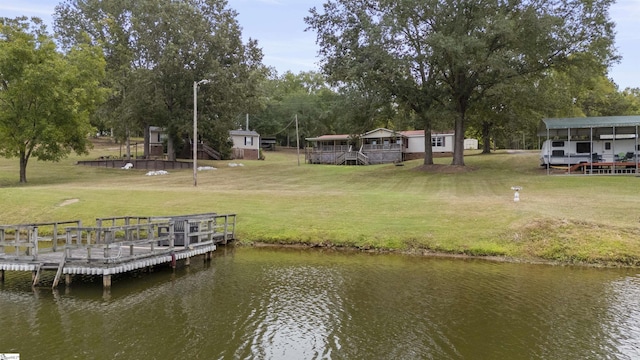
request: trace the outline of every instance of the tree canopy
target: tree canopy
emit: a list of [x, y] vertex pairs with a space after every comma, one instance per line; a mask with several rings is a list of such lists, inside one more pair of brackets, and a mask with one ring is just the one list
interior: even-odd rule
[[0, 18], [0, 154], [8, 158], [15, 157], [20, 158], [20, 182], [27, 182], [26, 170], [29, 159], [33, 157], [45, 161], [58, 161], [73, 151], [79, 154], [86, 153], [89, 146], [88, 136], [94, 132], [88, 118], [102, 102], [106, 94], [99, 86], [104, 77], [104, 59], [100, 48], [84, 44], [79, 44], [73, 47], [65, 54], [58, 52], [53, 38], [46, 33], [46, 29], [41, 20], [34, 18], [30, 21], [25, 17], [13, 19]]
[[[496, 87], [526, 78], [531, 81], [551, 69], [561, 69], [569, 63], [572, 55], [588, 52], [600, 63], [606, 66], [616, 59], [613, 47], [614, 33], [608, 10], [613, 0], [556, 0], [550, 1], [518, 0], [330, 0], [323, 5], [323, 11], [313, 8], [306, 22], [317, 34], [323, 70], [334, 83], [360, 83], [414, 110], [421, 118], [426, 131], [430, 130], [430, 123], [434, 108], [454, 115], [455, 145], [452, 165], [464, 165], [463, 144], [470, 109], [477, 103], [488, 100], [487, 94]], [[424, 163], [429, 163], [428, 153]]]
[[228, 130], [235, 127], [238, 114], [257, 110], [257, 87], [266, 74], [266, 69], [262, 64], [262, 53], [254, 40], [243, 43], [236, 12], [228, 8], [226, 0], [192, 0], [182, 1], [160, 0], [120, 1], [80, 0], [68, 0], [56, 8], [56, 29], [65, 45], [77, 44], [86, 33], [94, 44], [101, 44], [105, 49], [111, 87], [115, 92], [105, 113], [117, 114], [109, 125], [125, 132], [128, 125], [139, 131], [147, 129], [149, 125], [163, 126], [169, 133], [169, 158], [175, 158], [174, 142], [178, 148], [191, 127], [193, 116], [193, 83], [205, 79], [212, 82], [199, 88], [198, 119], [199, 134], [218, 148], [227, 144]]

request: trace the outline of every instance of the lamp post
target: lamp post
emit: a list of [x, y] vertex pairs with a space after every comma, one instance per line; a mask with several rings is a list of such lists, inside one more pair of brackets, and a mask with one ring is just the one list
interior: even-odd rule
[[197, 187], [197, 152], [198, 148], [197, 139], [198, 139], [197, 134], [197, 94], [198, 86], [202, 84], [206, 84], [210, 82], [210, 80], [204, 79], [199, 81], [194, 81], [193, 85], [194, 101], [193, 100], [194, 108], [193, 133], [193, 173], [194, 187]]

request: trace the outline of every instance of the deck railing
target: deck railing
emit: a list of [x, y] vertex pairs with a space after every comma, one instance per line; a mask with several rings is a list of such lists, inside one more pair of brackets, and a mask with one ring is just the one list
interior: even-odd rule
[[70, 227], [77, 227], [82, 225], [81, 220], [73, 220], [71, 221], [47, 222], [26, 224], [4, 225], [0, 225], [0, 257], [5, 258], [18, 259], [28, 259], [37, 260], [40, 252], [54, 252], [59, 251], [58, 247], [63, 244], [66, 238], [66, 229]]
[[402, 145], [400, 144], [366, 144], [364, 145], [363, 146], [363, 151], [395, 151], [402, 150]]
[[[67, 262], [106, 263], [126, 262], [146, 257], [169, 254], [176, 249], [195, 248], [223, 243], [233, 239], [235, 235], [236, 214], [217, 215], [213, 213], [170, 217], [129, 217], [129, 220], [147, 219], [149, 222], [126, 225], [67, 228], [67, 240], [65, 246], [65, 257]], [[100, 222], [104, 225], [104, 219], [112, 220], [116, 218], [105, 218]], [[115, 222], [124, 220], [124, 218], [118, 218]], [[82, 236], [73, 236], [80, 233]]]
[[[67, 240], [65, 246], [65, 261], [77, 263], [106, 263], [123, 262], [145, 257], [167, 254], [173, 250], [173, 223], [158, 223], [152, 223], [107, 227], [89, 227], [67, 228]], [[170, 230], [164, 236], [159, 230], [162, 226], [167, 226]], [[73, 232], [80, 233], [80, 237], [74, 237]], [[165, 241], [168, 246], [162, 246]]]

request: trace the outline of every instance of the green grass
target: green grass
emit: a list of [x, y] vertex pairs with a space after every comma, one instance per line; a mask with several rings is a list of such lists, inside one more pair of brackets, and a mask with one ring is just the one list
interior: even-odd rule
[[[465, 156], [465, 162], [472, 171], [452, 173], [438, 173], [418, 171], [421, 161], [406, 162], [405, 166], [383, 165], [353, 167], [305, 164], [302, 154], [299, 167], [295, 152], [266, 152], [266, 161], [240, 161], [246, 166], [230, 168], [227, 161], [200, 161], [198, 165], [212, 165], [219, 170], [198, 172], [198, 188], [193, 187], [192, 170], [173, 170], [166, 176], [145, 176], [146, 170], [131, 170], [92, 168], [73, 165], [80, 157], [69, 158], [59, 163], [30, 162], [27, 172], [28, 184], [18, 184], [18, 159], [0, 159], [0, 223], [8, 224], [28, 222], [81, 219], [86, 224], [92, 224], [97, 217], [133, 215], [166, 215], [205, 212], [234, 213], [238, 215], [237, 236], [240, 243], [265, 242], [283, 244], [305, 244], [354, 247], [370, 249], [494, 256], [530, 261], [548, 260], [562, 262], [633, 266], [640, 266], [640, 178], [633, 176], [548, 176], [538, 165], [537, 152], [515, 153], [500, 152], [495, 154]], [[101, 144], [86, 159], [119, 154], [118, 146]], [[521, 202], [513, 203], [513, 185], [522, 186]], [[437, 163], [448, 164], [451, 158], [436, 158]], [[60, 206], [68, 199], [78, 199], [76, 203]]]

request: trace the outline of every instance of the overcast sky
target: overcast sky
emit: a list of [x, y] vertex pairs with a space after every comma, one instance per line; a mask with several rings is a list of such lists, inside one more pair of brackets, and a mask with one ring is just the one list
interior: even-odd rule
[[[229, 6], [239, 12], [238, 20], [243, 29], [243, 37], [256, 39], [263, 50], [265, 64], [274, 67], [281, 74], [289, 70], [295, 73], [302, 71], [318, 70], [317, 50], [315, 33], [311, 31], [305, 32], [306, 25], [303, 19], [309, 14], [308, 10], [313, 7], [321, 8], [324, 1], [320, 0], [228, 0]], [[640, 0], [619, 0], [612, 6], [610, 15], [616, 24], [616, 45], [622, 58], [621, 62], [610, 69], [609, 75], [621, 89], [629, 87], [640, 87]], [[13, 17], [23, 15], [40, 17], [50, 25], [52, 21], [51, 18], [54, 8], [60, 1], [37, 0], [0, 0], [0, 16]]]

